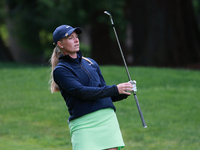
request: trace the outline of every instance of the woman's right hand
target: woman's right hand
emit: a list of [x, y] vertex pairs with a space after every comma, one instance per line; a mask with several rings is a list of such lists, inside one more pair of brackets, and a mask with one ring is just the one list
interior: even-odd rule
[[118, 90], [119, 94], [121, 94], [132, 95], [130, 94], [132, 93], [127, 91], [132, 91], [133, 85], [131, 83], [127, 82], [126, 83], [122, 83], [117, 85]]

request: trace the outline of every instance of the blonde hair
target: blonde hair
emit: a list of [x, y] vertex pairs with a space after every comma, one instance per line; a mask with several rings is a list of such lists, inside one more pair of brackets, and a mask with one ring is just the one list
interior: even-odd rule
[[60, 91], [58, 86], [55, 82], [53, 78], [53, 71], [57, 65], [59, 61], [59, 57], [62, 53], [62, 52], [58, 46], [59, 45], [56, 45], [53, 51], [52, 55], [50, 59], [50, 62], [52, 67], [50, 79], [49, 84], [50, 82], [50, 87], [51, 93], [57, 92]]
[[[50, 81], [49, 79], [51, 93], [58, 92], [60, 91], [58, 86], [55, 82], [53, 78], [53, 72], [59, 61], [59, 57], [62, 53], [63, 54], [59, 47], [58, 48], [57, 44], [53, 51], [52, 55], [50, 59], [51, 66], [52, 66], [51, 70]], [[91, 64], [93, 64], [92, 61], [89, 60], [89, 59], [82, 56], [82, 60], [83, 59], [87, 61]]]
[[91, 64], [93, 64], [92, 61], [91, 61], [87, 58], [82, 56], [82, 60], [83, 59], [87, 61]]

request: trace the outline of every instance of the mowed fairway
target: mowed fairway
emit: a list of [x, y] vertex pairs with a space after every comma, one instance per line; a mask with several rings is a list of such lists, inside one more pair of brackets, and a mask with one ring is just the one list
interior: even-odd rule
[[[124, 150], [200, 150], [200, 71], [196, 71], [176, 69], [141, 67], [129, 67], [131, 77], [137, 81], [137, 87], [138, 91], [136, 92], [145, 121], [148, 127], [145, 130], [142, 125], [133, 95], [129, 96], [126, 100], [114, 103], [118, 111], [116, 111], [123, 136], [125, 144]], [[50, 94], [48, 82], [50, 71], [50, 67], [45, 67], [7, 63], [0, 63], [0, 149], [5, 150], [71, 150], [70, 135], [67, 120], [69, 116], [67, 108], [64, 101], [59, 93]], [[114, 66], [100, 66], [103, 75], [108, 85], [129, 81], [124, 67]]]

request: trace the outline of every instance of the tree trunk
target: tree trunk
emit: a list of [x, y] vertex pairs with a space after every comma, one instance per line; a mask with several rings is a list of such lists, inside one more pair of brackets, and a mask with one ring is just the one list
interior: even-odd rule
[[[42, 53], [40, 54], [36, 54], [33, 52], [29, 51], [28, 47], [26, 50], [20, 43], [19, 44], [18, 38], [14, 32], [13, 34], [13, 27], [14, 23], [11, 21], [8, 23], [7, 21], [7, 26], [9, 33], [9, 37], [8, 42], [9, 40], [9, 46], [11, 54], [15, 62], [24, 63], [36, 63], [34, 64], [42, 63], [43, 59], [43, 55]], [[37, 50], [41, 47], [39, 45], [38, 48], [34, 46], [36, 51]], [[31, 44], [30, 47], [31, 49]]]
[[38, 26], [34, 21], [34, 16], [36, 16], [35, 12], [36, 6], [36, 2], [34, 1], [28, 2], [30, 1], [23, 1], [23, 3], [18, 3], [15, 1], [6, 1], [6, 12], [8, 17], [6, 19], [6, 25], [8, 30], [9, 36], [8, 40], [9, 44], [9, 48], [13, 58], [14, 58], [14, 61], [22, 63], [41, 63], [43, 60], [43, 50], [42, 52], [39, 36], [39, 30]]
[[13, 61], [12, 55], [10, 53], [9, 49], [5, 46], [3, 41], [0, 35], [0, 55], [1, 53], [0, 57], [0, 61]]
[[139, 65], [162, 66], [166, 66], [177, 67], [184, 66], [188, 64], [200, 62], [200, 34], [197, 23], [195, 17], [192, 5], [191, 0], [181, 0], [171, 1], [165, 0], [161, 1], [155, 0], [150, 0], [140, 1], [134, 0], [129, 2], [130, 18], [132, 25], [134, 41], [133, 56], [134, 54], [134, 63]]

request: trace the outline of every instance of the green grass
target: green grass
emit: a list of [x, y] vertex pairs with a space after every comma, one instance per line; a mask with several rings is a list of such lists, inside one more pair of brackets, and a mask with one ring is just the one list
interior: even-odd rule
[[[124, 150], [196, 150], [200, 149], [200, 128], [199, 130], [200, 121], [199, 117], [200, 111], [200, 71], [161, 68], [129, 67], [130, 74], [137, 82], [138, 91], [136, 92], [144, 117], [146, 123], [148, 127], [145, 130], [142, 126], [133, 95], [122, 101], [114, 103], [117, 109], [117, 114], [124, 140], [126, 146]], [[69, 117], [67, 108], [64, 101], [59, 93], [51, 94], [48, 88], [48, 84], [50, 67], [43, 67], [17, 64], [7, 63], [0, 63], [0, 149], [5, 150], [72, 150], [71, 145], [67, 119]], [[108, 85], [117, 84], [128, 80], [124, 67], [112, 66], [101, 66], [102, 73]]]

